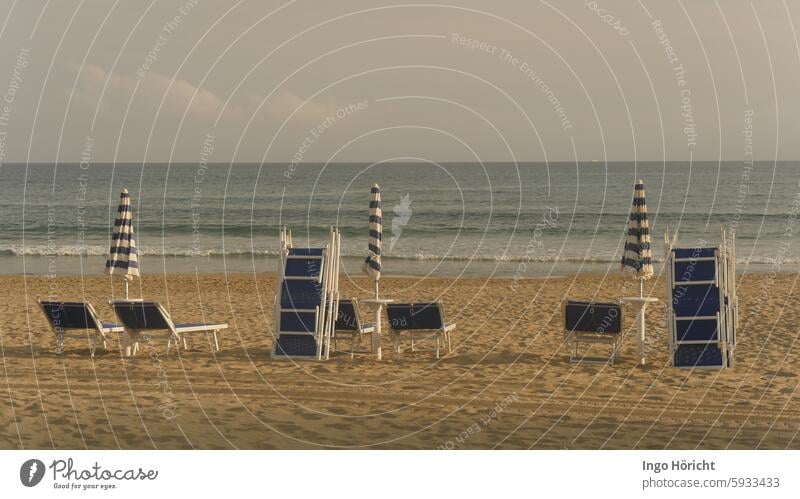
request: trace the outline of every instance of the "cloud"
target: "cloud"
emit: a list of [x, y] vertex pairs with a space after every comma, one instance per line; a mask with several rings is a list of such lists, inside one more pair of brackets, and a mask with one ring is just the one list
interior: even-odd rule
[[295, 113], [292, 117], [292, 122], [299, 122], [304, 125], [316, 125], [322, 122], [328, 117], [335, 115], [337, 107], [335, 100], [331, 98], [324, 102], [312, 100], [308, 101], [297, 95], [288, 91], [279, 91], [271, 97], [269, 101], [265, 104], [266, 111], [273, 118], [283, 120]]
[[[131, 113], [147, 113], [151, 120], [157, 110], [161, 119], [178, 119], [186, 113], [187, 119], [212, 121], [220, 117], [222, 121], [244, 125], [255, 111], [264, 103], [254, 121], [268, 119], [272, 122], [285, 119], [294, 113], [290, 122], [306, 126], [318, 124], [336, 112], [336, 103], [332, 97], [324, 101], [307, 100], [287, 90], [276, 91], [265, 103], [265, 97], [257, 93], [246, 93], [238, 99], [233, 99], [226, 105], [225, 99], [206, 89], [197, 86], [183, 79], [174, 79], [149, 70], [143, 77], [110, 72], [96, 65], [86, 65], [81, 68], [75, 64], [69, 64], [72, 71], [80, 71], [75, 93], [72, 97], [74, 102], [95, 109], [99, 104], [101, 113], [120, 116], [128, 106], [131, 97], [135, 95]], [[72, 90], [66, 89], [67, 94]]]
[[125, 75], [113, 72], [109, 72], [98, 66], [88, 65], [81, 68], [71, 63], [71, 69], [81, 71], [73, 98], [77, 102], [101, 107], [101, 111], [119, 115], [128, 107], [130, 99], [134, 96], [133, 109], [141, 109], [151, 113], [154, 109], [167, 117], [181, 117], [185, 111], [188, 118], [197, 118], [214, 119], [224, 110], [224, 114], [241, 112], [235, 105], [224, 109], [226, 102], [210, 91], [196, 86], [186, 80], [170, 78], [154, 72], [149, 72], [143, 77]]

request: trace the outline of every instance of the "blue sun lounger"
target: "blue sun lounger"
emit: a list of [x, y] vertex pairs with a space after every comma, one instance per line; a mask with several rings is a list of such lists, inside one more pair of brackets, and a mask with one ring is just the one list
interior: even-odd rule
[[102, 342], [103, 348], [107, 348], [107, 342], [111, 334], [124, 332], [123, 327], [114, 323], [102, 322], [91, 304], [87, 302], [41, 301], [38, 302], [52, 330], [56, 336], [56, 354], [62, 354], [64, 350], [63, 346], [65, 338], [69, 332], [76, 332], [76, 335], [88, 338], [91, 356], [95, 355], [97, 344]]
[[710, 247], [679, 248], [670, 246], [667, 235], [667, 298], [667, 324], [670, 342], [671, 362], [674, 367], [717, 369], [732, 366], [736, 339], [735, 333], [736, 325], [735, 256], [732, 242], [728, 242], [723, 231], [720, 246]]
[[278, 285], [275, 302], [275, 324], [272, 334], [272, 358], [288, 359], [323, 360], [329, 359], [330, 343], [337, 311], [340, 234], [337, 229], [331, 228], [329, 244], [321, 248], [293, 247], [291, 231], [282, 226], [280, 234], [281, 251], [280, 252]]
[[[563, 302], [565, 337], [570, 350], [570, 362], [577, 363], [614, 364], [621, 340], [622, 324], [622, 309], [619, 303], [602, 303], [567, 299]], [[591, 357], [578, 354], [578, 344], [605, 344], [611, 346], [611, 353], [607, 358]]]
[[426, 351], [435, 351], [438, 359], [440, 355], [440, 347], [445, 346], [449, 354], [451, 350], [451, 339], [450, 334], [456, 327], [455, 323], [446, 321], [443, 304], [439, 302], [387, 304], [387, 316], [394, 348], [397, 353], [402, 353], [402, 341], [409, 341], [411, 352], [416, 351], [415, 342], [430, 340], [435, 340], [435, 347]]
[[357, 345], [360, 349], [364, 336], [373, 334], [375, 329], [373, 323], [361, 323], [359, 319], [359, 309], [357, 300], [353, 298], [349, 300], [338, 300], [338, 311], [333, 333], [333, 340], [334, 350], [337, 350], [337, 343], [340, 338], [345, 337], [349, 337], [351, 344], [350, 354], [352, 359]]
[[186, 337], [196, 333], [204, 333], [213, 335], [213, 348], [219, 352], [219, 344], [218, 333], [229, 326], [225, 323], [208, 324], [204, 323], [195, 323], [175, 324], [166, 310], [160, 303], [152, 301], [141, 301], [119, 300], [110, 303], [117, 317], [124, 327], [128, 337], [126, 348], [126, 356], [135, 355], [139, 347], [139, 342], [142, 338], [140, 333], [144, 331], [169, 331], [169, 337], [166, 352], [170, 351], [173, 341], [177, 348], [180, 343], [187, 349]]

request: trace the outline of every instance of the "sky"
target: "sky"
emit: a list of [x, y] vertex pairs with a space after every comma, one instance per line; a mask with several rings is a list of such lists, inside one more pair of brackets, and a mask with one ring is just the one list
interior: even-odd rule
[[463, 0], [413, 4], [384, 0], [211, 1], [1, 0], [0, 9], [0, 162], [215, 162], [546, 161], [705, 161], [794, 160], [800, 158], [800, 2], [795, 0], [637, 1], [632, 0], [502, 1]]

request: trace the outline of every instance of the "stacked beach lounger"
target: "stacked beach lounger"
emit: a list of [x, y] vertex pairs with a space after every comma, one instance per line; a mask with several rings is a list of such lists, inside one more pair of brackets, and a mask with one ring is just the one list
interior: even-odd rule
[[281, 230], [278, 281], [275, 305], [275, 325], [273, 329], [272, 358], [325, 360], [329, 357], [330, 341], [335, 322], [338, 305], [338, 284], [340, 235], [337, 229], [331, 228], [329, 244], [321, 248], [302, 248], [293, 246], [291, 233], [284, 226]]
[[688, 248], [674, 247], [667, 230], [665, 235], [667, 282], [667, 300], [666, 315], [672, 366], [684, 368], [723, 368], [732, 366], [736, 342], [737, 308], [735, 280], [735, 249], [733, 237], [729, 242], [723, 228], [720, 243], [717, 247], [694, 247]]

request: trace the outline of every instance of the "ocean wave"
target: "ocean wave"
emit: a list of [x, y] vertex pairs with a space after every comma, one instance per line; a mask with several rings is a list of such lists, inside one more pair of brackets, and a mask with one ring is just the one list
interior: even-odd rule
[[[606, 255], [591, 257], [569, 254], [526, 255], [508, 254], [494, 255], [480, 254], [476, 255], [423, 253], [384, 254], [384, 260], [415, 261], [484, 262], [511, 263], [561, 263], [584, 264], [610, 264], [619, 262], [619, 257]], [[140, 256], [208, 258], [241, 257], [261, 258], [276, 257], [280, 254], [277, 250], [255, 250], [244, 248], [220, 249], [162, 248], [139, 248]], [[108, 246], [52, 246], [42, 245], [22, 246], [0, 245], [0, 256], [19, 256], [42, 257], [47, 256], [66, 257], [89, 256], [107, 256]], [[788, 257], [780, 260], [771, 256], [758, 255], [750, 257], [737, 257], [737, 264], [757, 264], [768, 265], [800, 263], [800, 258]], [[341, 255], [346, 258], [364, 258], [363, 252], [345, 252]], [[653, 263], [663, 263], [663, 257], [654, 256]]]
[[[109, 252], [108, 246], [11, 246], [0, 246], [0, 256], [106, 256]], [[138, 248], [138, 255], [145, 256], [206, 257], [239, 256], [276, 256], [280, 253], [275, 250], [264, 250], [254, 251], [242, 248], [222, 250], [214, 249], [168, 248]]]

